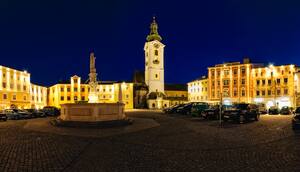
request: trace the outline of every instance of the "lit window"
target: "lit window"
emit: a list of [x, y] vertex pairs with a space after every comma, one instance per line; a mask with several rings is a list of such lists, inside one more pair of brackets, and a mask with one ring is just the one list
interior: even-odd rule
[[7, 94], [3, 94], [3, 99], [6, 100], [7, 98]]

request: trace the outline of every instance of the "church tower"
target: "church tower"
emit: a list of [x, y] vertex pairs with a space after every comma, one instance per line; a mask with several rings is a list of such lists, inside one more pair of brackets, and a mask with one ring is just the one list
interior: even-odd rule
[[156, 22], [155, 17], [153, 17], [153, 20], [150, 26], [150, 33], [147, 37], [146, 40], [147, 40], [144, 47], [145, 57], [145, 82], [149, 89], [148, 95], [149, 94], [154, 92], [159, 95], [164, 93], [164, 49], [165, 45], [161, 42], [162, 39], [158, 32], [158, 25]]

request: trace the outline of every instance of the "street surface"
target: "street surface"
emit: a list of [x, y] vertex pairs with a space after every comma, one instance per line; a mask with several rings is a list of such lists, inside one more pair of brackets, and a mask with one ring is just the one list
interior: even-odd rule
[[[71, 172], [78, 171], [119, 171], [123, 172], [132, 171], [227, 171], [300, 171], [300, 134], [291, 130], [291, 116], [275, 115], [262, 115], [260, 121], [243, 124], [236, 124], [226, 123], [220, 129], [218, 121], [209, 121], [176, 115], [166, 115], [156, 111], [131, 111], [126, 114], [130, 117], [154, 120], [158, 124], [145, 129], [117, 134], [99, 137], [87, 136], [79, 136], [75, 131], [73, 136], [71, 131], [76, 129], [68, 128], [68, 134], [51, 132], [46, 130], [37, 131], [26, 127], [30, 122], [41, 123], [52, 118], [0, 122], [0, 171], [40, 171], [67, 171]], [[106, 134], [111, 129], [104, 129]], [[111, 131], [127, 129], [119, 128]], [[102, 129], [84, 129], [88, 130], [98, 130]]]

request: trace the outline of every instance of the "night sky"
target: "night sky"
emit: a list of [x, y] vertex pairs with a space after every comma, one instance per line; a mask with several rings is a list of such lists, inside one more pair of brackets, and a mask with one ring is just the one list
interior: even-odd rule
[[134, 70], [144, 70], [144, 55], [143, 48], [153, 15], [156, 16], [159, 27], [159, 32], [165, 45], [165, 82], [170, 83], [185, 83], [199, 77], [207, 72], [207, 67], [219, 63], [231, 61], [241, 61], [246, 56], [257, 62], [281, 64], [300, 63], [300, 1], [282, 0], [220, 0], [176, 1], [172, 0], [154, 1], [133, 0], [79, 1], [27, 1], [1, 0], [0, 5], [0, 65], [23, 70], [28, 70], [31, 74], [31, 82], [47, 86], [54, 84], [61, 80], [65, 80], [76, 74], [86, 79], [89, 72], [89, 52], [94, 51], [97, 58], [96, 63], [99, 80], [131, 80]]

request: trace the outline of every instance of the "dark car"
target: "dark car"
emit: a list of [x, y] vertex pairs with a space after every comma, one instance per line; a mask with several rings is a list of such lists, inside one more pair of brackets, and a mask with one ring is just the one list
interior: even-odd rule
[[299, 129], [300, 127], [300, 107], [298, 107], [297, 109], [296, 107], [295, 113], [292, 119], [292, 127], [295, 131], [295, 129]]
[[204, 119], [219, 119], [220, 113], [220, 106], [218, 105], [213, 105], [211, 106], [207, 109], [204, 110], [201, 115]]
[[280, 111], [280, 114], [284, 115], [288, 115], [292, 114], [292, 109], [291, 108], [287, 106], [283, 106]]
[[176, 109], [176, 113], [187, 115], [191, 114], [191, 109], [193, 105], [193, 103], [186, 103], [188, 104], [184, 104], [184, 105], [179, 107]]
[[7, 117], [5, 113], [2, 111], [0, 113], [0, 120], [5, 121], [7, 121]]
[[268, 113], [270, 115], [277, 115], [281, 112], [280, 111], [276, 106], [273, 106], [269, 108]]
[[29, 112], [25, 110], [15, 109], [17, 112], [18, 113], [19, 113], [22, 119], [28, 119], [32, 118], [32, 113]]
[[176, 113], [177, 109], [182, 106], [184, 106], [184, 104], [179, 104], [172, 106], [168, 108], [165, 108], [163, 111], [165, 112], [163, 113], [170, 114]]
[[29, 112], [31, 114], [31, 118], [46, 117], [45, 113], [43, 111], [35, 109], [25, 109], [25, 111]]
[[224, 121], [231, 120], [236, 121], [242, 123], [250, 120], [251, 119], [255, 119], [253, 120], [258, 121], [260, 116], [259, 109], [257, 105], [248, 103], [237, 103], [239, 104], [234, 104], [230, 109], [224, 110], [223, 119]]
[[14, 120], [17, 120], [22, 118], [21, 114], [19, 114], [17, 109], [6, 109], [3, 111], [7, 117], [7, 119], [12, 120], [10, 119]]
[[43, 112], [48, 116], [56, 116], [60, 115], [60, 110], [57, 108], [53, 106], [46, 106], [43, 108]]
[[209, 107], [208, 103], [202, 102], [196, 102], [198, 103], [193, 103], [191, 109], [191, 114], [194, 116], [201, 116], [201, 115], [205, 110], [209, 108]]

